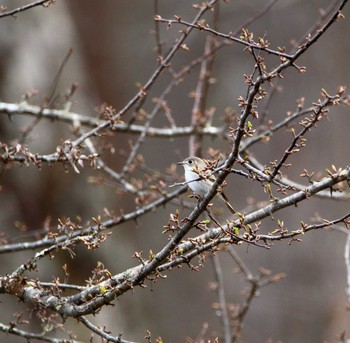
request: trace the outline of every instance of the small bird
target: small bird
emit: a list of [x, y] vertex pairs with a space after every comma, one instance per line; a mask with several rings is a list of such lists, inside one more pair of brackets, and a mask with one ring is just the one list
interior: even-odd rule
[[[212, 186], [215, 181], [215, 177], [212, 175], [205, 175], [206, 165], [205, 161], [198, 157], [191, 156], [180, 162], [176, 163], [183, 166], [185, 171], [185, 178], [189, 188], [195, 193], [201, 197], [202, 197], [210, 190]], [[232, 214], [235, 214], [236, 212], [229, 202], [229, 200], [220, 188], [218, 192], [218, 197], [224, 202]]]

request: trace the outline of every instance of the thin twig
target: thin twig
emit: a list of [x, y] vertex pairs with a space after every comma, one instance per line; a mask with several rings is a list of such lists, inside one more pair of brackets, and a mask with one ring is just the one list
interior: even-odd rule
[[241, 30], [243, 28], [245, 28], [249, 26], [253, 23], [255, 22], [269, 11], [278, 0], [273, 0], [268, 4], [259, 12], [254, 15], [241, 25], [234, 33], [234, 35], [238, 34]]
[[181, 194], [187, 191], [187, 187], [183, 187], [170, 193], [164, 195], [149, 204], [130, 212], [102, 222], [101, 225], [96, 225], [88, 226], [81, 230], [76, 231], [69, 235], [62, 235], [55, 238], [51, 238], [45, 237], [40, 240], [32, 242], [25, 242], [12, 244], [8, 244], [0, 246], [0, 254], [29, 250], [33, 250], [53, 245], [64, 242], [67, 242], [71, 239], [81, 236], [91, 235], [98, 230], [102, 231], [129, 221], [133, 221], [152, 211], [161, 206], [163, 206], [173, 199], [178, 197]]
[[107, 340], [108, 342], [123, 343], [134, 343], [134, 342], [122, 339], [120, 334], [118, 337], [113, 336], [102, 330], [93, 324], [83, 316], [82, 315], [79, 319], [80, 322], [84, 324], [87, 328], [98, 335], [103, 339]]
[[[243, 159], [239, 161], [245, 169], [254, 174], [263, 181], [263, 180], [268, 181], [270, 176], [264, 172], [264, 167], [257, 159], [252, 156], [248, 156], [244, 161]], [[350, 198], [350, 192], [345, 192], [337, 191], [333, 189], [321, 191], [315, 194], [315, 197], [320, 198], [342, 201], [348, 201]], [[306, 186], [291, 180], [284, 176], [280, 177], [282, 178], [272, 180], [273, 183], [280, 187], [285, 187], [290, 190], [303, 191], [306, 187]]]
[[192, 23], [185, 21], [180, 18], [174, 20], [166, 19], [159, 17], [157, 19], [158, 21], [166, 23], [170, 26], [174, 24], [179, 24], [189, 28], [197, 29], [201, 31], [205, 31], [210, 33], [216, 36], [244, 45], [244, 46], [267, 52], [267, 53], [288, 59], [288, 60], [293, 58], [291, 55], [280, 51], [271, 49], [254, 42], [252, 43], [233, 36], [235, 35], [231, 32], [227, 34], [215, 30], [207, 26], [202, 25], [197, 23]]
[[51, 85], [50, 89], [46, 98], [46, 102], [45, 107], [51, 107], [53, 104], [54, 95], [58, 85], [60, 79], [64, 70], [64, 69], [73, 53], [73, 49], [71, 48], [70, 48], [64, 57], [54, 78]]
[[[168, 68], [170, 62], [176, 53], [181, 47], [184, 42], [192, 30], [192, 27], [188, 27], [180, 36], [176, 41], [174, 45], [155, 70], [137, 94], [120, 110], [115, 114], [114, 118], [119, 118], [126, 114], [128, 110], [147, 94], [148, 91], [161, 74], [164, 69]], [[88, 138], [96, 135], [104, 129], [110, 126], [110, 121], [105, 121], [95, 128], [89, 131], [82, 135], [77, 139], [73, 142], [73, 146], [78, 146]], [[192, 22], [195, 23], [200, 20], [200, 18], [219, 0], [211, 0], [210, 2], [202, 5], [199, 10]]]
[[315, 34], [322, 26], [324, 22], [329, 15], [331, 15], [338, 5], [339, 0], [333, 0], [333, 1], [326, 10], [322, 11], [320, 11], [321, 13], [320, 17], [316, 23], [306, 32], [305, 32], [303, 36], [295, 45], [295, 49], [296, 49], [302, 45], [305, 41], [309, 39], [309, 37]]
[[251, 280], [253, 277], [253, 275], [243, 261], [236, 252], [232, 246], [230, 246], [226, 249], [234, 260], [240, 270], [245, 276], [247, 280]]
[[27, 10], [33, 8], [37, 6], [44, 5], [42, 6], [47, 7], [55, 2], [53, 1], [55, 0], [38, 0], [38, 1], [22, 6], [15, 9], [0, 13], [0, 18], [8, 16], [12, 16], [16, 14]]
[[337, 95], [333, 97], [327, 96], [324, 102], [317, 104], [314, 112], [311, 119], [305, 119], [303, 123], [303, 127], [299, 133], [295, 134], [290, 144], [283, 154], [283, 155], [270, 174], [269, 181], [270, 182], [275, 178], [284, 164], [294, 151], [299, 151], [300, 148], [303, 147], [302, 138], [311, 128], [315, 126], [318, 121], [324, 116], [325, 112], [325, 107], [330, 103], [334, 101], [339, 100], [339, 96]]
[[0, 331], [17, 336], [22, 337], [22, 338], [27, 340], [28, 342], [35, 339], [36, 340], [45, 342], [58, 343], [83, 343], [83, 342], [71, 339], [64, 339], [52, 338], [45, 335], [41, 333], [42, 334], [38, 334], [31, 332], [21, 330], [13, 326], [5, 325], [1, 323], [0, 324]]

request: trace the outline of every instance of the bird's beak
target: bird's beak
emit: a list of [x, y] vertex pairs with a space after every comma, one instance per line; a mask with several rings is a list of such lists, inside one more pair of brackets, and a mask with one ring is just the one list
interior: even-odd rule
[[182, 161], [180, 162], [175, 163], [178, 165], [184, 165], [184, 162]]

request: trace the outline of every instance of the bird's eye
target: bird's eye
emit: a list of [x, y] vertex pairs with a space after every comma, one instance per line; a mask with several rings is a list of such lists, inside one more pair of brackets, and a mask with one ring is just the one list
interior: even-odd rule
[[192, 164], [193, 162], [194, 161], [190, 159], [189, 161], [188, 159], [188, 164]]

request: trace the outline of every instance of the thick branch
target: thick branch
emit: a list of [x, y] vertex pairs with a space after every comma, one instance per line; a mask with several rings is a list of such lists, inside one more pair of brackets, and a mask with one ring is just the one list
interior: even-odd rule
[[[213, 241], [219, 235], [223, 233], [221, 228], [210, 229], [207, 233], [183, 243], [180, 242], [193, 225], [199, 215], [206, 207], [205, 202], [201, 202], [187, 219], [186, 223], [182, 225], [166, 246], [150, 260], [113, 277], [96, 286], [91, 287], [70, 297], [57, 297], [49, 294], [29, 283], [23, 282], [22, 287], [17, 279], [10, 280], [6, 277], [2, 279], [1, 292], [14, 293], [28, 303], [38, 303], [54, 310], [65, 316], [74, 317], [95, 313], [98, 309], [137, 285], [142, 284], [148, 276], [153, 275], [162, 270], [163, 264], [169, 266], [166, 261], [173, 253], [180, 254], [176, 264], [172, 262], [171, 267], [188, 262], [188, 257], [181, 258], [196, 248], [200, 253], [204, 250], [199, 248], [208, 242], [206, 249], [210, 249], [219, 244], [232, 241], [232, 237], [223, 237]], [[247, 225], [261, 220], [282, 209], [296, 204], [323, 190], [331, 187], [350, 178], [350, 166], [321, 181], [316, 182], [303, 190], [292, 195], [279, 199], [265, 207], [245, 216], [242, 223], [238, 220], [232, 224], [235, 226]], [[256, 235], [253, 239], [266, 241], [288, 239], [304, 234], [309, 231], [330, 226], [349, 218], [350, 213], [342, 218], [318, 225], [309, 226], [293, 232], [277, 235]], [[8, 287], [15, 282], [16, 288]]]

